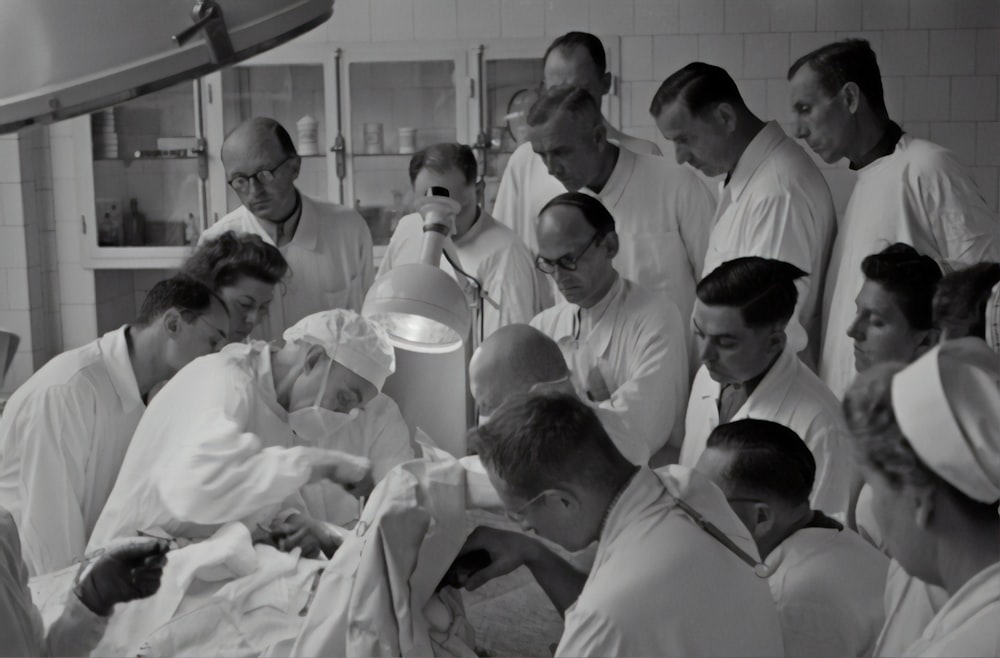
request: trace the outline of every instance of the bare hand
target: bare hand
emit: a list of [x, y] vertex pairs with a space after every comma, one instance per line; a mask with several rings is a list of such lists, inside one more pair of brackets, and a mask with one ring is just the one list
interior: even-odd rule
[[369, 494], [374, 486], [371, 460], [339, 451], [316, 448], [309, 451], [313, 462], [310, 483], [326, 479], [339, 484], [354, 495], [359, 496]]
[[490, 555], [490, 563], [484, 567], [471, 573], [458, 572], [455, 576], [455, 584], [469, 590], [474, 590], [491, 580], [509, 573], [526, 563], [536, 544], [534, 540], [520, 533], [502, 530], [486, 526], [478, 526], [468, 537], [459, 554], [459, 558], [473, 551], [485, 550]]
[[302, 550], [302, 556], [310, 558], [317, 558], [321, 550], [327, 557], [331, 557], [340, 543], [333, 533], [329, 532], [323, 523], [303, 513], [295, 513], [282, 522], [272, 526], [271, 531], [275, 544], [278, 549], [286, 552], [298, 547]]

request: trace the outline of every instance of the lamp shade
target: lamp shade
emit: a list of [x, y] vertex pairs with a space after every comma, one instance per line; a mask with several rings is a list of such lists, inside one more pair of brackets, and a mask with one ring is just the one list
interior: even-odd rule
[[469, 332], [471, 317], [468, 301], [458, 284], [440, 268], [424, 263], [411, 263], [397, 266], [373, 283], [365, 299], [362, 314], [379, 322], [385, 327], [394, 345], [401, 348], [421, 352], [449, 352], [460, 346]]

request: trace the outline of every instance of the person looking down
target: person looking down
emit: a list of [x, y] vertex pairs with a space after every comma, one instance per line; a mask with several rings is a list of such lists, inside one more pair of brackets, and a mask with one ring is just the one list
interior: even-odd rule
[[1000, 615], [1000, 428], [1000, 389], [996, 386], [1000, 368], [994, 353], [979, 339], [970, 337], [941, 343], [907, 366], [901, 363], [879, 364], [859, 374], [844, 398], [844, 411], [853, 436], [852, 447], [873, 493], [873, 510], [889, 551], [908, 575], [947, 591], [948, 599], [928, 622], [915, 625], [913, 641], [896, 656], [995, 656], [1000, 654], [1000, 640], [995, 623]]
[[693, 325], [702, 367], [697, 372], [687, 406], [684, 438], [678, 463], [692, 468], [703, 451], [711, 431], [720, 424], [747, 417], [771, 421], [795, 430], [813, 453], [816, 470], [810, 497], [812, 506], [829, 514], [842, 514], [847, 510], [854, 467], [847, 449], [846, 429], [837, 400], [820, 379], [797, 357], [795, 348], [788, 345], [787, 329], [797, 304], [797, 281], [806, 274], [791, 263], [757, 257], [741, 257], [721, 264], [698, 283]]
[[[743, 559], [756, 560], [756, 547], [716, 486], [696, 473], [675, 465], [659, 472], [632, 463], [617, 450], [594, 411], [575, 396], [562, 393], [522, 394], [506, 402], [486, 424], [475, 428], [482, 461], [508, 515], [526, 531], [532, 531], [572, 552], [598, 542], [595, 562], [588, 576], [526, 534], [481, 526], [472, 532], [459, 555], [485, 549], [490, 563], [470, 574], [460, 574], [458, 584], [471, 589], [526, 565], [566, 622], [555, 656], [672, 655], [774, 656], [782, 653], [780, 627], [766, 584]], [[718, 534], [712, 534], [692, 522], [691, 513], [710, 523]]]
[[136, 321], [110, 332], [92, 342], [54, 357], [13, 393], [0, 419], [0, 507], [9, 511], [18, 527], [23, 557], [31, 576], [57, 571], [80, 559], [113, 487], [136, 428], [145, 412], [151, 392], [197, 357], [214, 352], [227, 343], [230, 320], [225, 304], [204, 284], [182, 275], [156, 283], [144, 299]]
[[599, 417], [621, 453], [636, 464], [647, 464], [654, 456], [657, 464], [669, 462], [669, 456], [658, 454], [662, 448], [675, 454], [683, 421], [683, 411], [688, 391], [686, 335], [681, 313], [662, 291], [651, 290], [620, 275], [612, 263], [620, 248], [615, 219], [597, 198], [577, 191], [557, 196], [542, 209], [537, 228], [538, 252], [536, 267], [552, 278], [565, 300], [534, 317], [530, 324], [557, 342], [571, 371], [574, 386], [582, 398], [594, 403]]
[[369, 405], [394, 367], [394, 351], [382, 327], [345, 309], [311, 314], [285, 331], [283, 343], [231, 344], [218, 354], [192, 363], [161, 391], [139, 425], [116, 484], [91, 539], [91, 548], [101, 547], [116, 538], [147, 531], [158, 536], [196, 540], [208, 538], [225, 524], [242, 521], [256, 538], [281, 537], [280, 546], [286, 550], [301, 546], [305, 555], [333, 554], [338, 540], [329, 526], [307, 514], [299, 490], [307, 483], [328, 480], [344, 485], [355, 495], [365, 495], [371, 486], [371, 464], [368, 459], [304, 444], [292, 428], [305, 427], [322, 434], [333, 434], [351, 420], [352, 411]]
[[946, 274], [937, 284], [932, 303], [933, 321], [934, 325], [940, 332], [942, 340], [951, 340], [968, 336], [973, 336], [986, 340], [987, 336], [987, 306], [993, 290], [1000, 281], [1000, 263], [977, 263], [977, 264]]
[[244, 342], [260, 322], [265, 321], [275, 288], [288, 274], [288, 264], [278, 249], [255, 234], [243, 234], [227, 231], [202, 243], [185, 262], [181, 269], [181, 273], [208, 284], [225, 303], [230, 313], [230, 330], [228, 336], [230, 342]]
[[287, 131], [275, 119], [254, 117], [236, 127], [223, 141], [221, 156], [228, 184], [233, 189], [242, 205], [222, 218], [201, 234], [199, 245], [229, 230], [257, 235], [280, 250], [292, 274], [269, 307], [267, 327], [262, 326], [261, 333], [267, 340], [278, 339], [284, 330], [309, 314], [328, 309], [342, 308], [360, 311], [366, 293], [374, 278], [372, 238], [368, 226], [354, 209], [311, 198], [298, 190], [295, 184], [301, 170], [301, 160]]
[[753, 535], [769, 573], [768, 580], [781, 622], [785, 655], [821, 658], [870, 656], [884, 619], [883, 600], [888, 559], [850, 529], [810, 506], [809, 498], [816, 471], [816, 462], [809, 448], [793, 430], [769, 420], [743, 419], [716, 426], [694, 468], [720, 486], [729, 503]]

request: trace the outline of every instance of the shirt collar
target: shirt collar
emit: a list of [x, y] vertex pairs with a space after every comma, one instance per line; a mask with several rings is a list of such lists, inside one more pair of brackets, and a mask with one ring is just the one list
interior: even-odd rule
[[616, 273], [616, 279], [604, 297], [593, 306], [587, 309], [576, 307], [580, 325], [580, 338], [593, 348], [595, 354], [603, 354], [609, 343], [613, 329], [614, 319], [617, 313], [611, 313], [610, 322], [604, 322], [605, 317], [609, 315], [609, 310], [614, 306], [617, 311], [625, 289], [624, 280], [620, 275]]
[[[313, 251], [317, 251], [318, 235], [318, 222], [316, 206], [313, 200], [296, 189], [296, 193], [299, 198], [300, 215], [297, 227], [290, 241], [281, 247], [295, 246]], [[254, 215], [249, 209], [244, 206], [246, 213], [254, 219], [258, 225], [263, 238], [270, 244], [276, 244], [270, 234], [263, 226], [266, 221]]]
[[611, 208], [619, 202], [626, 190], [637, 160], [636, 154], [618, 145], [619, 155], [615, 167], [600, 193], [596, 193], [585, 187], [582, 191], [601, 199], [605, 206]]
[[267, 406], [278, 418], [287, 421], [289, 412], [278, 403], [272, 368], [271, 355], [272, 349], [270, 344], [264, 341], [254, 341], [242, 349], [248, 349], [255, 357], [256, 384], [264, 394], [263, 399]]
[[872, 149], [860, 158], [859, 160], [850, 162], [850, 170], [858, 170], [864, 168], [875, 161], [894, 152], [896, 146], [903, 134], [902, 128], [894, 122], [889, 121], [887, 126], [881, 137]]
[[780, 125], [775, 121], [770, 121], [757, 133], [744, 150], [737, 162], [727, 185], [733, 201], [737, 200], [754, 174], [773, 151], [787, 137]]
[[614, 541], [623, 530], [629, 526], [635, 516], [639, 514], [662, 494], [663, 488], [659, 478], [646, 466], [641, 466], [631, 478], [625, 487], [610, 504], [605, 516], [599, 539], [599, 546], [605, 546]]
[[477, 212], [478, 216], [467, 232], [457, 239], [451, 238], [456, 247], [461, 246], [466, 246], [470, 244], [485, 231], [490, 222], [488, 214], [480, 208]]
[[130, 326], [124, 325], [118, 329], [104, 334], [99, 340], [99, 347], [103, 362], [116, 393], [122, 403], [123, 411], [127, 412], [140, 407], [145, 408], [138, 385], [129, 354], [126, 332]]
[[[765, 373], [753, 391], [731, 420], [735, 420], [747, 417], [758, 417], [754, 410], [760, 400], [772, 400], [776, 397], [782, 397], [793, 382], [793, 375], [792, 370], [798, 357], [786, 346], [769, 370]], [[722, 386], [714, 380], [710, 379], [710, 395], [717, 403], [721, 395]]]

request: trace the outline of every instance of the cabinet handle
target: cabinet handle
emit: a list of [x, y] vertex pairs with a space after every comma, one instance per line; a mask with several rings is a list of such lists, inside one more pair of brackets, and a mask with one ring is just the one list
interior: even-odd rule
[[470, 77], [469, 79], [470, 87], [470, 98], [472, 99], [476, 98], [476, 88], [475, 79]]
[[87, 232], [87, 226], [86, 219], [84, 215], [81, 215], [82, 234], [86, 234]]

